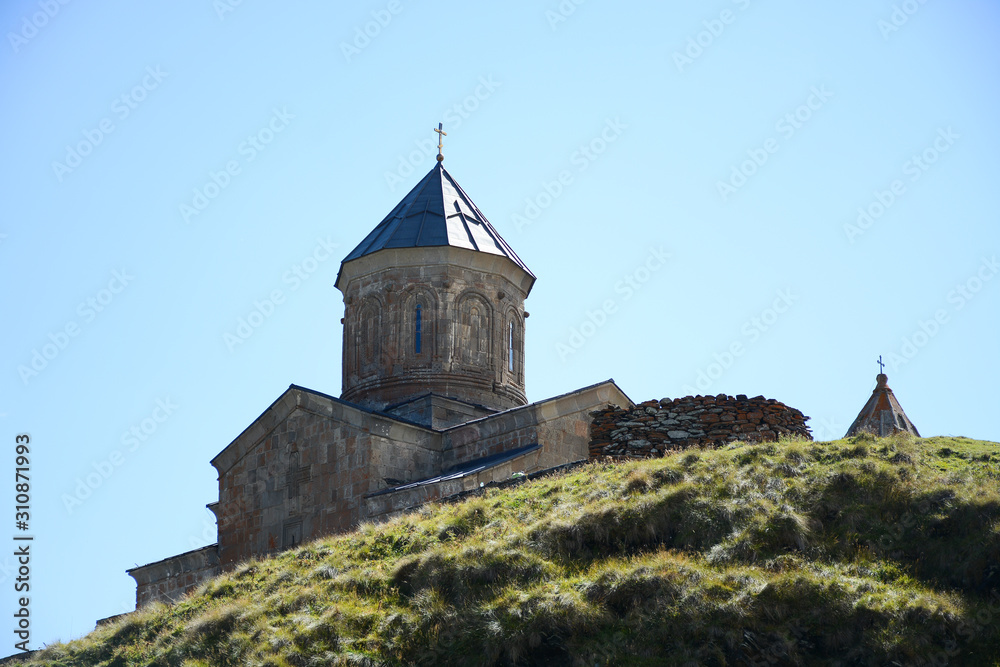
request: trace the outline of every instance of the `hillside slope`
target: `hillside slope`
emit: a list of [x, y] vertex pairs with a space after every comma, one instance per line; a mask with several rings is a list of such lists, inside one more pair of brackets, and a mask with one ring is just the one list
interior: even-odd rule
[[862, 438], [828, 443], [793, 441], [756, 445], [736, 443], [717, 450], [692, 450], [628, 464], [590, 464], [534, 481], [493, 489], [457, 503], [431, 506], [388, 523], [325, 539], [270, 559], [245, 563], [176, 606], [155, 605], [73, 642], [52, 646], [25, 664], [38, 665], [442, 665], [809, 665], [899, 664], [1000, 665], [1000, 445], [959, 438]]

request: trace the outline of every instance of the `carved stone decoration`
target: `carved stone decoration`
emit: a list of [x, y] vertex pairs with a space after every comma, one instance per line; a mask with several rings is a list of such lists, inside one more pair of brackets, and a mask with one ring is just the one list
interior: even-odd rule
[[492, 365], [492, 352], [493, 324], [492, 309], [483, 296], [475, 293], [469, 293], [461, 297], [458, 304], [458, 315], [457, 330], [454, 339], [455, 349], [454, 356], [462, 365], [476, 368], [489, 369]]
[[[493, 256], [467, 249], [430, 247], [389, 250], [345, 263], [338, 286], [361, 305], [345, 310], [344, 400], [381, 408], [430, 392], [494, 409], [506, 409], [525, 404], [523, 361], [523, 305], [532, 277], [512, 263], [497, 263]], [[510, 370], [512, 341], [514, 366]]]

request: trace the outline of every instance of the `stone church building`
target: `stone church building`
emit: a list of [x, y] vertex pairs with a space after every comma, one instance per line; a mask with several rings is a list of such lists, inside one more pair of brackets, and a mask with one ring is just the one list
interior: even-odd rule
[[531, 404], [526, 399], [524, 344], [528, 314], [523, 307], [536, 278], [439, 162], [342, 262], [336, 283], [344, 298], [342, 391], [339, 398], [293, 384], [210, 462], [218, 470], [219, 500], [208, 505], [217, 518], [218, 543], [128, 570], [137, 583], [136, 608], [154, 601], [175, 601], [205, 580], [250, 557], [266, 555], [324, 535], [347, 531], [358, 525], [523, 472], [529, 473], [588, 458], [591, 412], [609, 406], [632, 408], [634, 403], [610, 380]]

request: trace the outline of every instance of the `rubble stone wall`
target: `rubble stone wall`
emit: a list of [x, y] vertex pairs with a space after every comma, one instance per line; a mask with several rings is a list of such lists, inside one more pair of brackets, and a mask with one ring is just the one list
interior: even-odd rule
[[662, 456], [665, 452], [700, 446], [716, 446], [736, 440], [757, 442], [777, 440], [781, 435], [797, 435], [812, 440], [806, 420], [810, 419], [800, 411], [763, 396], [748, 398], [744, 395], [732, 396], [721, 394], [717, 396], [688, 396], [683, 398], [645, 401], [628, 410], [612, 406], [591, 413], [593, 420], [591, 426], [590, 457], [642, 458]]

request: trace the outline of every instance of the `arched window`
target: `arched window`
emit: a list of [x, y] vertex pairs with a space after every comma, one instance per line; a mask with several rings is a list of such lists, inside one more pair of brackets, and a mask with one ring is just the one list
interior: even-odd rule
[[480, 295], [473, 293], [462, 296], [457, 303], [458, 315], [454, 330], [454, 358], [458, 363], [484, 370], [500, 362], [494, 362], [491, 356], [493, 349], [491, 342], [493, 336], [491, 310], [484, 298]]
[[485, 352], [486, 345], [485, 334], [486, 333], [482, 325], [482, 319], [478, 308], [473, 306], [470, 311], [469, 319], [470, 323], [470, 339], [469, 344], [473, 346], [473, 351], [477, 357], [483, 352]]
[[524, 366], [524, 322], [520, 315], [514, 308], [506, 310], [505, 317], [506, 325], [502, 330], [502, 341], [506, 348], [506, 360], [501, 360], [504, 378], [504, 382], [509, 382], [517, 386], [523, 386]]
[[376, 357], [376, 348], [378, 341], [376, 314], [372, 307], [366, 307], [362, 312], [362, 341], [361, 341], [363, 352], [362, 358], [365, 365], [373, 363]]
[[514, 336], [514, 322], [510, 320], [508, 330], [508, 371], [513, 372], [515, 367], [514, 362], [515, 349]]
[[377, 371], [381, 353], [382, 345], [381, 303], [376, 298], [368, 298], [360, 306], [356, 317], [354, 355], [354, 359], [352, 373], [356, 373], [362, 377], [367, 376]]
[[426, 290], [412, 290], [403, 300], [397, 312], [399, 316], [399, 349], [402, 353], [400, 361], [408, 367], [429, 367], [437, 354], [435, 335], [436, 335], [436, 305], [433, 294]]
[[414, 335], [415, 347], [414, 349], [416, 354], [421, 354], [422, 346], [422, 308], [421, 304], [417, 304], [415, 308], [415, 322]]

